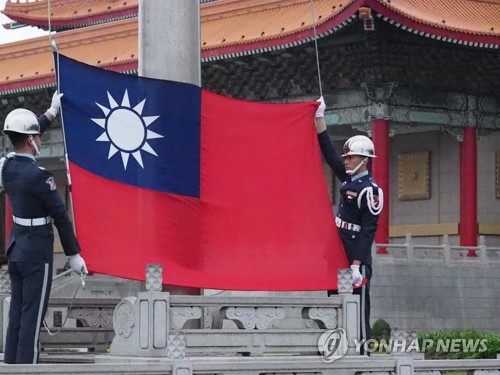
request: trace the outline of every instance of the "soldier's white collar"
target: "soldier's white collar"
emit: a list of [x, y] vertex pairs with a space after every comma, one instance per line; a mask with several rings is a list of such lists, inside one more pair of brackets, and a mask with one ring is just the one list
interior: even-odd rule
[[356, 175], [351, 177], [351, 181], [353, 181], [365, 176], [368, 175], [369, 171], [367, 170], [365, 171], [360, 173]]
[[25, 153], [16, 153], [17, 156], [21, 156], [30, 158], [34, 161], [36, 161], [35, 157], [31, 154]]

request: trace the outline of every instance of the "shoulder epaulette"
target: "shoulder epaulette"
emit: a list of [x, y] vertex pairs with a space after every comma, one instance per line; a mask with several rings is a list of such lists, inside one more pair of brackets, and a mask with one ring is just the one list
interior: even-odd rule
[[3, 168], [7, 160], [14, 158], [15, 152], [11, 152], [6, 155], [6, 156], [1, 158], [0, 161], [0, 188], [3, 188], [3, 177], [2, 179]]

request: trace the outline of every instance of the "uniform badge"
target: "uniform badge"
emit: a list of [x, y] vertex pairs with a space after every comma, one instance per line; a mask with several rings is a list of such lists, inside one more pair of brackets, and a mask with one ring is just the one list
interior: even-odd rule
[[358, 192], [354, 191], [348, 191], [350, 190], [346, 191], [346, 193], [349, 197], [353, 197], [354, 198], [358, 196]]
[[55, 183], [54, 177], [49, 177], [46, 181], [46, 182], [49, 186], [51, 191], [56, 190], [57, 186], [56, 185], [56, 181]]

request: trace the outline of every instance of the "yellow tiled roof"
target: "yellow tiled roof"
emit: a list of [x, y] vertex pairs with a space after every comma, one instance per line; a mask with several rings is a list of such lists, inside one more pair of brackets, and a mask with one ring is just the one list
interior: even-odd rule
[[378, 2], [406, 18], [416, 22], [434, 27], [440, 29], [460, 32], [481, 35], [490, 35], [500, 37], [500, 0], [389, 0], [378, 1]]
[[[265, 39], [294, 30], [310, 27], [311, 21], [310, 0], [220, 0], [201, 4], [202, 16], [213, 25], [216, 32], [206, 44], [212, 46], [224, 40], [245, 44], [249, 38]], [[440, 29], [482, 35], [500, 36], [500, 0], [314, 0], [315, 13], [322, 16], [322, 21], [334, 16], [354, 2], [357, 8], [363, 6], [376, 8], [383, 7], [418, 23]], [[89, 24], [108, 19], [113, 19], [138, 13], [138, 0], [51, 0], [51, 21], [54, 26], [74, 26], [82, 24]], [[28, 24], [47, 26], [48, 0], [41, 0], [20, 3], [16, 0], [8, 0], [4, 13], [11, 19]], [[245, 34], [230, 36], [236, 32], [235, 27], [246, 26], [244, 30]], [[281, 23], [275, 23], [274, 19], [281, 19]]]
[[[500, 0], [313, 0], [313, 8], [318, 37], [327, 35], [357, 18], [357, 12], [360, 6], [370, 6], [374, 14], [404, 29], [434, 38], [476, 46], [495, 48], [500, 48]], [[310, 41], [313, 36], [311, 0], [221, 0], [201, 4], [201, 47], [203, 60], [211, 60], [286, 47]], [[122, 71], [133, 70], [137, 68], [138, 42], [137, 17], [55, 33], [60, 52], [89, 64]], [[52, 56], [47, 37], [34, 39], [0, 46], [0, 93], [14, 92], [29, 87], [37, 87], [54, 84]], [[76, 24], [95, 22], [99, 17], [115, 18], [125, 10], [135, 11], [138, 0], [51, 0], [51, 22], [69, 25], [72, 21]], [[39, 0], [35, 2], [23, 3], [7, 2], [5, 12], [12, 19], [22, 14], [25, 21], [34, 20], [46, 22], [47, 0]], [[87, 18], [77, 18], [85, 11], [89, 14]]]
[[[137, 65], [137, 42], [138, 38], [137, 19], [129, 19], [123, 21], [119, 21], [66, 32], [57, 33], [55, 38], [59, 51], [68, 56], [91, 65], [105, 67], [119, 71], [134, 70]], [[54, 81], [54, 63], [48, 37], [39, 37], [37, 38], [8, 44], [0, 45], [0, 93], [16, 91], [24, 87], [51, 86]]]
[[[94, 23], [99, 20], [103, 20], [122, 16], [126, 14], [137, 14], [138, 4], [138, 0], [50, 0], [51, 21], [54, 26], [71, 26]], [[16, 0], [11, 0], [6, 3], [4, 14], [15, 21], [32, 25], [44, 26], [48, 26], [48, 8], [49, 4], [48, 0], [37, 0], [34, 2], [25, 2], [21, 3]]]
[[[310, 0], [251, 0], [247, 1], [233, 0], [225, 0], [227, 1], [207, 3], [201, 9], [202, 40], [201, 41], [203, 50], [222, 48], [232, 45], [246, 45], [256, 42], [262, 42], [280, 38], [311, 30], [312, 24], [312, 13]], [[319, 26], [341, 13], [354, 0], [315, 0], [313, 9], [316, 21], [316, 26]]]

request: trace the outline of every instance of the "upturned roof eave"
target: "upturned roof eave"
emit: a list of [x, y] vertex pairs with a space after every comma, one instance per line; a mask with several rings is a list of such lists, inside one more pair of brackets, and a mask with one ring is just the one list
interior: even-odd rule
[[[365, 6], [372, 8], [378, 16], [406, 30], [435, 39], [453, 42], [460, 42], [465, 45], [486, 47], [493, 45], [500, 45], [500, 35], [496, 33], [482, 33], [459, 29], [443, 25], [437, 25], [422, 19], [411, 18], [390, 6], [382, 0], [355, 0], [340, 13], [334, 16], [330, 21], [339, 24], [356, 13], [360, 7]], [[51, 26], [55, 28], [66, 28], [87, 26], [137, 16], [138, 12], [137, 5], [110, 12], [82, 17], [68, 18], [61, 19], [56, 16], [51, 19]], [[279, 36], [268, 40], [263, 39], [247, 44], [236, 44], [232, 46], [218, 46], [206, 48], [205, 57], [222, 56], [252, 50], [258, 51], [263, 48], [270, 48], [288, 44], [283, 42]], [[5, 15], [18, 22], [43, 28], [48, 28], [48, 22], [46, 18], [31, 18], [23, 17], [16, 13], [11, 13], [7, 11]], [[306, 37], [310, 37], [311, 32], [298, 32]], [[29, 7], [30, 3], [15, 5], [18, 7]], [[299, 41], [292, 36], [287, 36], [286, 40]], [[201, 3], [208, 3], [212, 2], [207, 0]], [[344, 19], [339, 22], [335, 19]]]
[[[51, 18], [51, 28], [55, 31], [62, 29], [79, 28], [94, 25], [101, 24], [138, 16], [138, 8], [131, 8], [109, 13], [105, 13], [93, 16], [86, 16], [71, 18]], [[49, 29], [47, 18], [29, 18], [13, 14], [13, 15], [5, 13], [9, 18], [18, 23], [30, 26], [35, 26], [44, 29]]]
[[[22, 80], [13, 81], [7, 84], [0, 84], [0, 95], [12, 95], [37, 91], [39, 90], [56, 86], [56, 79], [55, 74], [49, 74], [34, 78], [29, 78]], [[137, 74], [138, 68], [138, 64], [137, 60], [131, 60], [126, 62], [113, 64], [104, 64], [98, 67], [117, 72], [127, 74]]]
[[[357, 17], [356, 13], [360, 7], [366, 6], [371, 8], [376, 12], [376, 16], [406, 31], [426, 37], [456, 44], [484, 48], [500, 49], [500, 36], [479, 34], [437, 27], [430, 24], [418, 22], [382, 5], [378, 0], [356, 0], [347, 7], [343, 11], [316, 28], [318, 38], [334, 33]], [[279, 38], [265, 39], [244, 44], [237, 44], [213, 47], [202, 49], [202, 61], [219, 60], [283, 49], [313, 41], [314, 35], [313, 25], [307, 29]]]
[[202, 62], [227, 59], [241, 56], [250, 55], [286, 49], [314, 41], [315, 37], [319, 39], [336, 32], [350, 23], [357, 18], [356, 12], [359, 8], [354, 1], [341, 12], [333, 17], [315, 26], [311, 25], [298, 31], [281, 36], [253, 41], [243, 44], [233, 44], [225, 46], [221, 45], [214, 47], [202, 48], [201, 51]]
[[376, 12], [377, 16], [392, 24], [409, 32], [434, 39], [467, 45], [475, 47], [492, 48], [500, 48], [500, 35], [481, 33], [475, 33], [468, 30], [461, 30], [448, 27], [439, 26], [410, 18], [403, 14], [383, 5], [379, 0], [360, 0], [360, 4], [358, 8], [362, 6], [367, 6], [371, 8]]

